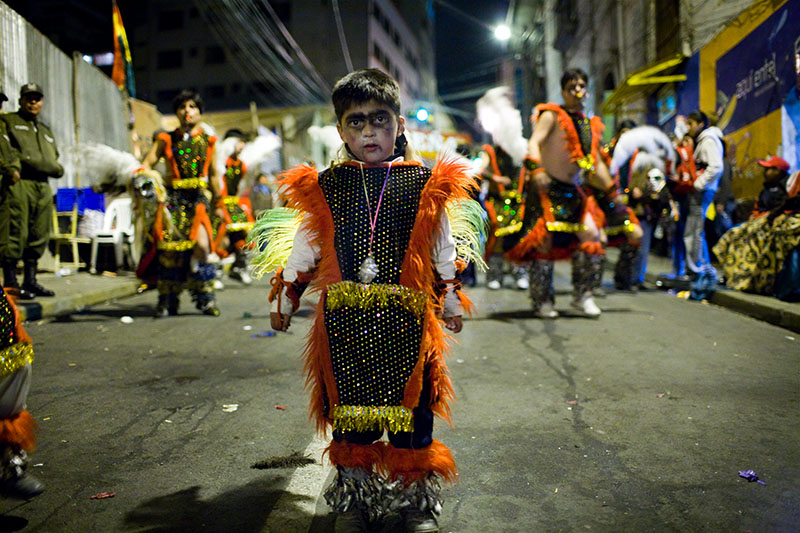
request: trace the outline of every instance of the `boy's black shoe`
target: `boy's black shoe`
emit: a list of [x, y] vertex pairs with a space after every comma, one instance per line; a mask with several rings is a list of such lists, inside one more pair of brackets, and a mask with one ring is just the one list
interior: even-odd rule
[[366, 533], [370, 531], [367, 521], [363, 513], [354, 505], [346, 512], [337, 514], [334, 529], [335, 533]]
[[44, 484], [31, 474], [24, 473], [20, 476], [0, 481], [0, 494], [5, 497], [28, 500], [37, 496], [45, 490]]
[[436, 519], [434, 515], [431, 511], [421, 511], [416, 509], [413, 509], [402, 512], [407, 533], [439, 533], [440, 530]]

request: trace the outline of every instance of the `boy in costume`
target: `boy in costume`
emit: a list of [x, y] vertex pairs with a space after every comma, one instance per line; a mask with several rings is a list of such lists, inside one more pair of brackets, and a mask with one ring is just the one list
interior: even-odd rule
[[233, 252], [235, 259], [231, 268], [230, 277], [239, 281], [248, 286], [252, 281], [247, 269], [247, 265], [245, 239], [248, 232], [252, 229], [254, 222], [253, 210], [249, 198], [245, 196], [240, 196], [238, 191], [247, 174], [247, 167], [240, 157], [241, 153], [245, 146], [244, 139], [238, 139], [233, 152], [226, 160], [222, 192], [214, 222], [216, 230], [214, 241], [217, 252], [221, 257], [226, 257]]
[[[170, 133], [159, 133], [153, 146], [142, 163], [145, 171], [150, 171], [162, 156], [167, 160], [167, 172], [164, 177], [167, 197], [157, 212], [153, 229], [154, 253], [157, 261], [159, 298], [155, 317], [178, 314], [179, 294], [185, 288], [189, 289], [196, 306], [205, 315], [218, 316], [213, 286], [215, 267], [207, 262], [213, 248], [212, 231], [209, 215], [212, 196], [219, 199], [222, 188], [213, 163], [216, 137], [205, 131], [200, 125], [203, 102], [199, 94], [185, 89], [174, 98], [173, 107], [181, 126]], [[209, 187], [211, 195], [206, 194]]]
[[0, 495], [13, 498], [30, 499], [44, 492], [44, 485], [25, 470], [28, 463], [27, 454], [35, 449], [36, 441], [35, 435], [36, 421], [25, 408], [31, 377], [31, 365], [34, 355], [31, 339], [22, 327], [18, 311], [13, 302], [4, 289], [0, 288], [0, 367]]
[[[496, 290], [502, 287], [506, 262], [504, 255], [516, 245], [522, 235], [524, 208], [523, 195], [525, 183], [525, 173], [521, 163], [527, 152], [527, 141], [522, 134], [522, 121], [520, 112], [512, 103], [509, 88], [497, 87], [491, 89], [475, 103], [478, 119], [484, 129], [491, 134], [495, 146], [485, 144], [481, 155], [484, 162], [483, 176], [484, 206], [488, 214], [491, 228], [487, 250], [486, 259], [490, 266], [487, 276], [487, 288]], [[529, 289], [528, 274], [524, 266], [517, 265], [510, 268], [517, 289], [525, 290]]]
[[563, 106], [554, 103], [540, 104], [536, 109], [534, 129], [528, 147], [528, 154], [524, 163], [529, 173], [523, 230], [525, 236], [508, 254], [510, 259], [519, 263], [530, 262], [530, 293], [533, 310], [542, 318], [555, 318], [559, 313], [554, 309], [553, 260], [572, 257], [573, 307], [588, 317], [598, 317], [601, 311], [594, 302], [591, 292], [597, 257], [604, 253], [599, 237], [599, 231], [591, 212], [597, 207], [592, 197], [587, 195], [581, 186], [587, 181], [602, 190], [611, 190], [613, 182], [599, 149], [604, 126], [598, 116], [589, 118], [583, 113], [588, 77], [581, 69], [572, 69], [565, 72], [561, 79]]
[[[287, 208], [272, 209], [259, 219], [254, 230], [256, 276], [284, 263], [273, 279], [271, 323], [275, 330], [286, 330], [309, 282], [322, 293], [305, 352], [305, 366], [312, 395], [310, 410], [320, 432], [332, 427], [333, 439], [325, 452], [338, 469], [334, 484], [325, 491], [326, 501], [338, 514], [335, 531], [362, 531], [391, 511], [402, 514], [408, 532], [439, 532], [435, 516], [441, 511], [440, 480], [453, 481], [457, 471], [449, 448], [432, 438], [433, 414], [448, 419], [453, 391], [443, 358], [447, 343], [437, 315], [441, 315], [448, 329], [457, 333], [462, 329], [462, 311], [470, 303], [460, 292], [456, 261], [467, 247], [458, 246], [475, 235], [468, 230], [458, 235], [464, 219], [452, 214], [469, 206], [476, 228], [484, 223], [481, 206], [467, 197], [476, 184], [463, 165], [441, 160], [432, 170], [413, 160], [405, 141], [398, 82], [375, 68], [350, 73], [336, 83], [332, 95], [340, 137], [344, 142], [341, 160], [319, 174], [312, 166], [300, 166], [285, 173], [279, 183]], [[289, 258], [284, 261], [278, 247], [292, 242]], [[389, 442], [379, 440], [387, 429]], [[479, 249], [470, 255], [480, 261]]]

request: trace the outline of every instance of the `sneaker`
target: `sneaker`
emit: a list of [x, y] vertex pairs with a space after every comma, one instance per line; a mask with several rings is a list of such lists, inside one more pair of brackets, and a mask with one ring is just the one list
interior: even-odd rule
[[213, 286], [214, 290], [224, 290], [225, 286], [219, 279], [215, 278], [213, 281]]
[[412, 509], [402, 513], [403, 515], [406, 531], [408, 533], [438, 533], [440, 530], [436, 519], [434, 515], [431, 511], [421, 511], [416, 509]]
[[544, 302], [536, 312], [536, 315], [541, 318], [546, 318], [551, 319], [559, 317], [559, 313], [554, 307], [553, 303], [549, 302]]
[[0, 495], [11, 498], [29, 500], [41, 494], [45, 489], [44, 484], [31, 474], [24, 473], [20, 476], [0, 482]]
[[229, 274], [229, 278], [239, 281], [245, 285], [250, 285], [253, 281], [246, 268], [233, 268]]
[[334, 531], [337, 533], [365, 533], [369, 531], [368, 525], [363, 514], [357, 507], [353, 506], [346, 512], [337, 514], [335, 522]]
[[595, 303], [591, 296], [583, 296], [582, 298], [572, 301], [571, 306], [575, 309], [581, 312], [585, 315], [589, 317], [599, 317], [601, 313], [600, 309]]
[[520, 277], [516, 279], [515, 283], [518, 290], [528, 290], [529, 288], [529, 282], [526, 276], [520, 276]]
[[501, 285], [500, 281], [496, 280], [490, 280], [487, 284], [487, 288], [491, 290], [497, 290], [501, 289]]
[[213, 300], [202, 306], [198, 306], [198, 309], [201, 310], [204, 315], [216, 317], [220, 315], [220, 310], [216, 306], [215, 302]]

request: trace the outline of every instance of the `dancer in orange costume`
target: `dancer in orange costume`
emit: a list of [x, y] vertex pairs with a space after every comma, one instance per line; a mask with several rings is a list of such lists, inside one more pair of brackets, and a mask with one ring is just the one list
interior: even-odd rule
[[0, 288], [0, 369], [0, 455], [0, 492], [3, 496], [22, 499], [31, 499], [44, 491], [44, 485], [37, 479], [25, 471], [28, 462], [27, 455], [35, 448], [36, 442], [35, 434], [36, 426], [35, 420], [25, 408], [31, 379], [31, 364], [34, 358], [32, 340], [22, 327], [18, 311], [11, 297], [7, 295], [4, 289]]
[[559, 314], [554, 308], [555, 294], [553, 286], [553, 260], [572, 257], [573, 307], [587, 316], [596, 317], [601, 313], [591, 295], [594, 257], [604, 253], [599, 238], [599, 231], [591, 212], [597, 209], [592, 197], [586, 195], [581, 186], [586, 180], [607, 191], [613, 183], [606, 164], [600, 153], [600, 141], [604, 127], [599, 117], [588, 118], [583, 111], [588, 79], [586, 73], [579, 69], [572, 69], [565, 72], [561, 80], [563, 105], [550, 103], [537, 105], [533, 133], [528, 146], [528, 154], [524, 163], [529, 173], [523, 230], [526, 234], [508, 254], [509, 258], [518, 263], [530, 263], [530, 294], [534, 311], [544, 318], [555, 318]]
[[[332, 96], [340, 135], [345, 144], [340, 161], [321, 173], [311, 166], [301, 166], [285, 173], [280, 183], [286, 204], [301, 220], [288, 259], [273, 281], [271, 327], [285, 331], [309, 282], [322, 293], [305, 352], [307, 379], [312, 392], [311, 411], [320, 431], [333, 428], [333, 439], [326, 453], [338, 469], [336, 479], [324, 496], [338, 514], [336, 531], [361, 531], [391, 512], [402, 514], [408, 531], [438, 531], [436, 517], [441, 509], [440, 480], [453, 481], [457, 471], [449, 448], [432, 437], [434, 414], [448, 420], [453, 391], [443, 358], [447, 346], [440, 319], [453, 333], [462, 330], [462, 309], [470, 303], [460, 292], [456, 263], [457, 254], [445, 206], [452, 201], [467, 203], [469, 191], [476, 186], [466, 168], [457, 163], [440, 161], [432, 170], [412, 159], [405, 140], [398, 85], [391, 77], [374, 68], [350, 73], [335, 85]], [[388, 442], [378, 440], [388, 430]]]
[[215, 268], [206, 261], [213, 250], [212, 231], [209, 215], [211, 200], [206, 192], [210, 188], [210, 197], [219, 198], [222, 188], [213, 163], [216, 138], [201, 127], [203, 103], [199, 94], [186, 89], [177, 95], [172, 104], [181, 125], [171, 133], [159, 133], [153, 146], [143, 162], [144, 170], [150, 170], [162, 156], [167, 160], [167, 172], [164, 178], [166, 198], [156, 215], [153, 231], [155, 247], [144, 260], [156, 259], [158, 263], [158, 282], [159, 298], [155, 317], [178, 314], [179, 294], [188, 287], [197, 308], [205, 315], [219, 316], [213, 289]]

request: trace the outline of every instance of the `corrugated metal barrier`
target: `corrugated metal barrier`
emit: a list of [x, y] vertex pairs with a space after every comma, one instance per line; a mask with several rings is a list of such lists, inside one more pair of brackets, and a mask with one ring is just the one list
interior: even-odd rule
[[2, 112], [16, 112], [20, 86], [30, 82], [38, 83], [44, 90], [44, 105], [40, 117], [53, 131], [60, 154], [60, 161], [65, 168], [64, 178], [50, 181], [53, 188], [80, 186], [80, 178], [76, 173], [71, 150], [77, 141], [102, 143], [122, 151], [131, 151], [128, 125], [130, 118], [126, 97], [102, 71], [87, 63], [77, 54], [70, 58], [28, 22], [4, 3], [0, 1], [0, 86], [9, 98]]

